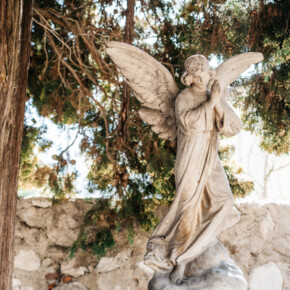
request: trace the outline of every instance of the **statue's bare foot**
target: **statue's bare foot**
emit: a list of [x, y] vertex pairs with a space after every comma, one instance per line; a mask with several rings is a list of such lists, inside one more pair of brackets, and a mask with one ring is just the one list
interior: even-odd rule
[[177, 264], [172, 271], [169, 277], [171, 283], [176, 284], [182, 284], [182, 283], [184, 279], [184, 273], [186, 265], [186, 263], [180, 263], [182, 264]]

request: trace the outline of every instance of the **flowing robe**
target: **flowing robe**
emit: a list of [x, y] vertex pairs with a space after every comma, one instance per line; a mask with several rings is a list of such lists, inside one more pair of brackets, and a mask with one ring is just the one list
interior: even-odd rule
[[221, 103], [225, 112], [221, 120], [207, 101], [207, 97], [195, 96], [189, 88], [179, 94], [176, 100], [175, 107], [176, 118], [178, 129], [177, 151], [175, 167], [176, 196], [167, 214], [153, 232], [147, 244], [147, 252], [145, 256], [145, 263], [156, 270], [170, 270], [177, 264], [191, 262], [205, 250], [220, 232], [222, 226], [232, 207], [233, 199], [227, 178], [218, 156], [218, 137], [220, 133], [230, 136], [237, 134], [241, 128], [241, 121], [224, 99]]

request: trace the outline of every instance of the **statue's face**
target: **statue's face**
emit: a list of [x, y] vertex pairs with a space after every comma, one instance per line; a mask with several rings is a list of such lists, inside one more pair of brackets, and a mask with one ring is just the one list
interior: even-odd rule
[[201, 88], [202, 88], [206, 87], [210, 79], [209, 69], [206, 69], [201, 71], [193, 73], [193, 85], [195, 85]]
[[198, 58], [197, 59], [191, 62], [187, 69], [188, 74], [192, 76], [192, 84], [201, 88], [202, 88], [206, 87], [210, 79], [210, 68], [208, 63], [206, 59]]

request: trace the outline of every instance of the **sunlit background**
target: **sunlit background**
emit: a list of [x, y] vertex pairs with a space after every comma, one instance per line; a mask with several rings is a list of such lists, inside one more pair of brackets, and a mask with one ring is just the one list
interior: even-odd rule
[[[238, 200], [250, 201], [267, 200], [278, 202], [290, 202], [289, 182], [290, 178], [290, 155], [277, 156], [266, 152], [260, 149], [259, 144], [259, 138], [247, 131], [242, 130], [240, 134], [230, 138], [223, 138], [219, 141], [224, 145], [231, 145], [235, 146], [235, 152], [232, 160], [238, 165], [242, 167], [246, 178], [251, 179], [254, 183], [255, 187], [251, 194], [244, 198]], [[88, 192], [87, 187], [88, 162], [84, 155], [80, 154], [79, 148], [81, 136], [76, 137], [77, 133], [77, 126], [71, 126], [63, 125], [59, 127], [47, 118], [39, 116], [35, 108], [28, 101], [26, 112], [27, 120], [34, 120], [34, 125], [39, 127], [46, 126], [48, 131], [42, 137], [53, 142], [53, 146], [44, 152], [38, 152], [38, 148], [35, 148], [35, 153], [38, 157], [40, 164], [45, 164], [49, 166], [54, 163], [53, 156], [58, 154], [75, 140], [72, 146], [67, 150], [65, 154], [69, 155], [69, 159], [77, 161], [75, 165], [69, 165], [67, 170], [73, 170], [75, 166], [79, 173], [75, 182], [76, 193], [73, 198], [96, 198], [101, 196], [97, 191], [92, 194]], [[48, 188], [29, 188], [25, 190], [20, 188], [18, 193], [20, 197], [47, 196], [53, 196]], [[215, 57], [212, 57], [210, 63], [212, 67], [216, 67], [219, 63]], [[250, 75], [253, 71], [255, 67], [251, 67], [243, 76]], [[234, 109], [238, 115], [241, 113]]]

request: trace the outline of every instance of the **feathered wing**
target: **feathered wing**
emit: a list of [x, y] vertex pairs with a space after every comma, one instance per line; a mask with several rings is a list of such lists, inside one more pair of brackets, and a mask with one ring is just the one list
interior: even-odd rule
[[232, 57], [227, 60], [217, 67], [216, 72], [215, 79], [218, 79], [221, 87], [222, 92], [225, 92], [227, 87], [228, 86], [233, 82], [238, 79], [239, 76], [244, 72], [253, 64], [255, 64], [263, 60], [264, 58], [262, 53], [254, 52], [250, 52], [248, 53], [243, 53]]
[[175, 105], [175, 99], [179, 93], [179, 90], [171, 74], [164, 66], [149, 55], [141, 50], [128, 44], [117, 42], [108, 42], [106, 50], [125, 78], [127, 82], [133, 90], [137, 98], [145, 108], [139, 109], [139, 114], [143, 121], [151, 125], [154, 132], [158, 134], [160, 138], [172, 140], [176, 139], [177, 132], [174, 103]]

